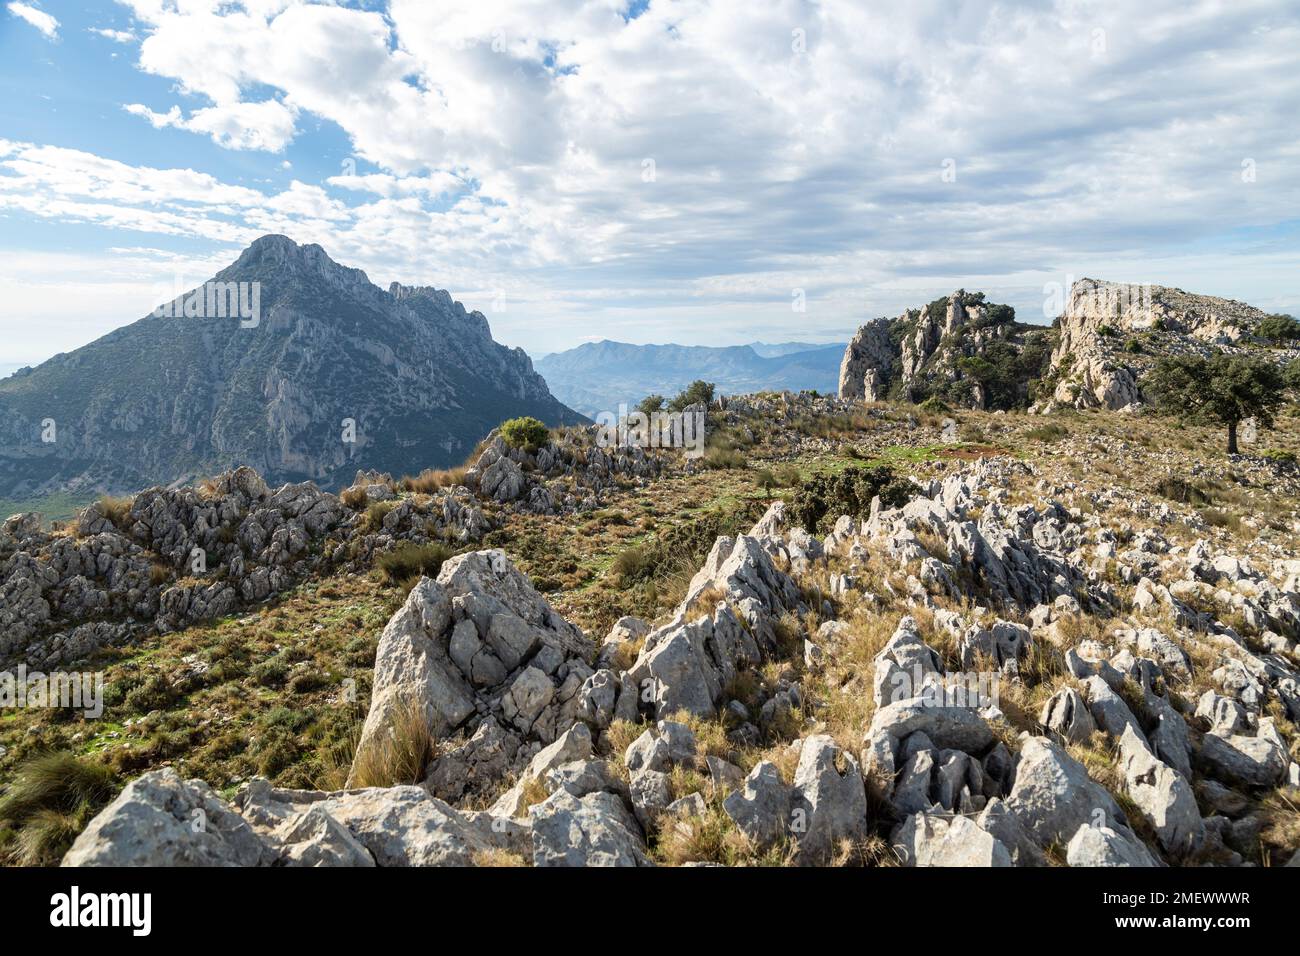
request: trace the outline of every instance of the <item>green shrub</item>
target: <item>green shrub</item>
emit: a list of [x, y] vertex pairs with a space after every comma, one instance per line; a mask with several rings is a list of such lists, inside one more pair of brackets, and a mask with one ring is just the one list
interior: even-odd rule
[[256, 684], [267, 688], [278, 689], [283, 686], [288, 676], [289, 666], [279, 655], [254, 665], [250, 672], [250, 676]]
[[531, 452], [535, 451], [545, 444], [550, 433], [544, 423], [530, 416], [525, 416], [504, 421], [500, 427], [500, 435], [508, 446]]
[[622, 586], [632, 582], [650, 577], [653, 570], [653, 560], [651, 552], [647, 547], [639, 545], [633, 545], [618, 554], [611, 565], [611, 573], [617, 582]]
[[1262, 457], [1273, 463], [1286, 466], [1294, 466], [1297, 462], [1297, 456], [1295, 452], [1283, 449], [1277, 449], [1269, 448], [1261, 452]]
[[744, 469], [748, 467], [747, 459], [741, 451], [722, 447], [712, 447], [707, 449], [702, 459], [704, 467], [708, 469]]
[[730, 511], [714, 509], [687, 520], [662, 527], [646, 542], [627, 548], [614, 559], [610, 572], [619, 586], [624, 587], [637, 582], [661, 579], [678, 572], [687, 571], [689, 576], [694, 574], [720, 536], [735, 536], [749, 530], [765, 509], [761, 502], [756, 502]]
[[824, 519], [848, 515], [860, 517], [869, 513], [871, 500], [878, 495], [883, 507], [898, 507], [910, 500], [915, 490], [907, 479], [896, 477], [888, 466], [879, 466], [874, 468], [850, 467], [837, 474], [816, 476], [804, 484], [794, 495], [790, 508], [793, 520], [811, 533], [817, 533]]
[[417, 544], [413, 542], [403, 542], [393, 550], [378, 557], [375, 562], [375, 566], [380, 572], [386, 584], [397, 584], [420, 575], [436, 577], [444, 561], [453, 555], [453, 549], [441, 543]]
[[362, 531], [373, 533], [380, 531], [383, 526], [383, 520], [397, 505], [396, 500], [390, 500], [374, 502], [366, 510], [364, 519], [362, 523]]
[[1213, 503], [1210, 495], [1199, 487], [1177, 476], [1169, 476], [1158, 481], [1155, 487], [1155, 491], [1162, 496], [1179, 503], [1194, 505], [1205, 505]]
[[1300, 322], [1290, 315], [1280, 314], [1274, 314], [1268, 316], [1259, 323], [1256, 329], [1256, 334], [1264, 340], [1277, 344], [1293, 341], [1300, 339]]
[[152, 674], [141, 683], [126, 694], [124, 702], [125, 707], [134, 714], [146, 714], [155, 710], [165, 710], [176, 700], [176, 691], [171, 681], [158, 674]]
[[802, 475], [798, 467], [792, 464], [782, 464], [773, 469], [773, 474], [779, 486], [786, 487], [794, 487], [802, 484]]
[[648, 416], [656, 412], [661, 412], [664, 408], [666, 400], [664, 396], [657, 394], [651, 394], [645, 398], [636, 406], [637, 410]]
[[1057, 423], [1048, 423], [1031, 429], [1026, 432], [1026, 439], [1046, 443], [1054, 442], [1068, 435], [1067, 429]]
[[1143, 352], [1143, 347], [1141, 342], [1135, 338], [1130, 338], [1125, 343], [1124, 348], [1126, 352], [1134, 354], [1139, 354]]
[[924, 411], [940, 414], [950, 412], [951, 408], [947, 403], [937, 396], [930, 396], [920, 403], [919, 407]]

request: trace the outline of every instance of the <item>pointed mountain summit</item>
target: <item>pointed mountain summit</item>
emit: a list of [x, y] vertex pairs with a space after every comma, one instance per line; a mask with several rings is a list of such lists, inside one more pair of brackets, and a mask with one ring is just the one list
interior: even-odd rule
[[261, 236], [213, 279], [141, 319], [82, 347], [0, 381], [0, 496], [23, 497], [56, 492], [121, 491], [194, 479], [237, 465], [251, 465], [273, 481], [314, 480], [330, 489], [347, 483], [359, 467], [402, 473], [459, 463], [488, 432], [506, 418], [529, 414], [551, 425], [578, 423], [582, 417], [555, 399], [525, 353], [494, 342], [485, 316], [467, 310], [444, 290], [394, 284], [386, 291], [371, 283], [363, 271], [338, 264], [317, 244], [300, 245], [284, 235]]

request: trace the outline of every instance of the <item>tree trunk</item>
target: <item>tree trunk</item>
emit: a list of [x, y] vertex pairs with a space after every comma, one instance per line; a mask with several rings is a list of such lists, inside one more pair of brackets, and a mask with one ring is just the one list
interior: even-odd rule
[[1238, 422], [1235, 420], [1228, 421], [1228, 445], [1227, 450], [1228, 454], [1238, 454], [1237, 433]]

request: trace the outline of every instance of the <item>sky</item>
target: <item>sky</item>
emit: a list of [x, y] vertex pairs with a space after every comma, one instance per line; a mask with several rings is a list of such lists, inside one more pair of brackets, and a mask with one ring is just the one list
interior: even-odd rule
[[435, 285], [488, 317], [496, 339], [537, 356], [595, 340], [720, 345], [757, 341], [845, 342], [860, 324], [965, 288], [1014, 305], [1022, 321], [1049, 322], [1071, 280], [1082, 277], [1175, 286], [1300, 315], [1300, 3], [1247, 0], [995, 2], [739, 0], [395, 0], [383, 3], [0, 0], [0, 375], [78, 346], [145, 315], [174, 288], [198, 285], [266, 232], [314, 243], [379, 284]]

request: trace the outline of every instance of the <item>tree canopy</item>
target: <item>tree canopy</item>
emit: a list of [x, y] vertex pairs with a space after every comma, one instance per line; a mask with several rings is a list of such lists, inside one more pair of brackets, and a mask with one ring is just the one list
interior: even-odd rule
[[1283, 404], [1285, 382], [1279, 369], [1272, 363], [1241, 355], [1229, 355], [1219, 352], [1207, 358], [1199, 355], [1179, 355], [1162, 359], [1142, 385], [1161, 407], [1191, 421], [1224, 425], [1228, 428], [1228, 453], [1237, 454], [1236, 430], [1240, 422], [1251, 417], [1265, 427], [1272, 427], [1275, 411]]

